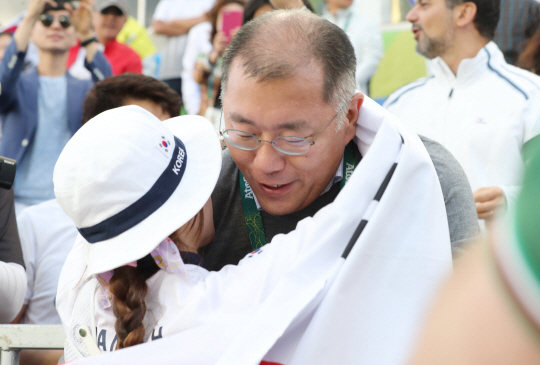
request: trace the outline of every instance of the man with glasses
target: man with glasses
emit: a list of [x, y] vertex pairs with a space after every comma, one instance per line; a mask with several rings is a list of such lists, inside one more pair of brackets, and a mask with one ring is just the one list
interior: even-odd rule
[[[7, 49], [4, 58], [0, 64], [0, 115], [3, 122], [3, 139], [0, 145], [0, 155], [12, 158], [18, 161], [18, 169], [14, 184], [16, 210], [54, 198], [52, 179], [53, 168], [58, 157], [65, 144], [81, 125], [81, 106], [87, 91], [92, 87], [92, 82], [78, 80], [67, 74], [66, 63], [69, 49], [74, 44], [77, 34], [82, 39], [87, 51], [86, 66], [95, 82], [111, 74], [110, 67], [104, 57], [98, 50], [98, 45], [91, 41], [94, 35], [91, 29], [91, 9], [89, 0], [83, 0], [75, 11], [69, 2], [41, 0], [30, 0], [26, 14], [14, 35], [14, 39]], [[39, 52], [39, 65], [23, 72], [25, 55], [30, 39], [36, 44]]]
[[[303, 10], [267, 13], [241, 29], [225, 54], [223, 64], [223, 109], [221, 125], [223, 141], [228, 147], [223, 156], [223, 164], [220, 179], [212, 196], [216, 234], [214, 240], [201, 250], [207, 269], [217, 270], [228, 264], [236, 264], [249, 252], [257, 249], [268, 242], [277, 234], [290, 232], [301, 219], [311, 216], [334, 200], [362, 159], [359, 147], [352, 140], [357, 132], [357, 120], [368, 123], [375, 108], [382, 109], [370, 101], [368, 108], [363, 106], [364, 95], [356, 90], [354, 50], [347, 36], [340, 28]], [[448, 152], [437, 143], [424, 139], [424, 143], [430, 154], [439, 177], [447, 209], [451, 240], [455, 249], [478, 233], [472, 194], [461, 168]]]
[[[104, 54], [111, 66], [113, 75], [117, 75], [128, 72], [138, 73], [142, 73], [142, 62], [140, 56], [131, 48], [127, 45], [118, 42], [116, 38], [122, 29], [127, 20], [128, 12], [128, 5], [126, 1], [122, 0], [97, 0], [94, 5], [94, 9], [92, 22], [96, 37], [95, 41], [101, 45]], [[86, 55], [85, 49], [80, 42], [70, 50], [68, 61], [68, 66], [72, 74], [78, 78], [89, 79], [90, 75], [84, 66], [84, 59]]]

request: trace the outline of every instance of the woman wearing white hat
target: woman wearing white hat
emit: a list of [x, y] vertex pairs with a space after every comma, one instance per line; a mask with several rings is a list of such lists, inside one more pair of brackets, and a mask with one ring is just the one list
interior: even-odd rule
[[[367, 334], [381, 328], [393, 331], [397, 321], [385, 319], [383, 308], [393, 308], [392, 303], [400, 303], [400, 317], [414, 323], [421, 310], [417, 304], [432, 292], [433, 285], [450, 264], [447, 229], [425, 230], [422, 225], [447, 227], [440, 187], [432, 165], [420, 141], [385, 120], [371, 125], [378, 138], [365, 143], [374, 153], [368, 153], [334, 202], [300, 223], [290, 234], [275, 236], [271, 243], [246, 256], [237, 266], [227, 266], [216, 273], [182, 261], [179, 250], [194, 252], [212, 239], [214, 233], [210, 197], [219, 175], [221, 160], [220, 144], [212, 125], [200, 116], [176, 117], [162, 123], [150, 113], [136, 106], [127, 106], [104, 112], [86, 123], [67, 144], [56, 165], [53, 178], [57, 201], [77, 226], [80, 235], [62, 270], [57, 293], [57, 308], [66, 333], [65, 360], [69, 361], [162, 338], [141, 352], [143, 346], [82, 362], [96, 364], [175, 364], [258, 363], [263, 357], [273, 362], [290, 363], [273, 357], [277, 352], [281, 359], [290, 359], [319, 304], [331, 289], [337, 289], [337, 297], [342, 298], [341, 282], [347, 283], [361, 299], [346, 300], [354, 314], [346, 319]], [[418, 219], [399, 223], [399, 230], [388, 228], [399, 219], [388, 221], [382, 218], [413, 204], [430, 213]], [[392, 199], [380, 200], [383, 195], [400, 196], [400, 206], [392, 205]], [[360, 302], [369, 303], [359, 311]], [[395, 291], [397, 279], [401, 290]], [[358, 268], [365, 271], [358, 277]], [[400, 322], [400, 329], [409, 327]]]

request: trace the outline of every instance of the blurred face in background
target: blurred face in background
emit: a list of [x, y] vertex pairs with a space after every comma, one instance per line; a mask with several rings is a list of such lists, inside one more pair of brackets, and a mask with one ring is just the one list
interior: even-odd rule
[[453, 11], [446, 6], [445, 0], [417, 0], [415, 5], [407, 15], [406, 19], [412, 23], [412, 31], [417, 42], [416, 51], [420, 54], [430, 59], [444, 55], [447, 50], [452, 46], [455, 33], [455, 26], [453, 20]]
[[41, 20], [36, 21], [31, 35], [31, 39], [37, 46], [40, 51], [43, 51], [55, 53], [65, 53], [76, 43], [76, 33], [73, 24], [66, 28], [64, 28], [60, 23], [61, 16], [70, 19], [70, 13], [66, 10], [51, 10], [43, 15], [49, 15], [54, 19], [49, 26], [45, 26]]
[[122, 12], [117, 6], [111, 6], [104, 9], [100, 12], [95, 11], [93, 15], [93, 26], [100, 43], [105, 44], [114, 40], [124, 25], [127, 19], [127, 15]]

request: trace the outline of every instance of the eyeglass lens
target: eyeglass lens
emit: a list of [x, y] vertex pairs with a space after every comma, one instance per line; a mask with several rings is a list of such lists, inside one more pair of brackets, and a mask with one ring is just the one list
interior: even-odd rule
[[[291, 136], [281, 136], [273, 139], [271, 142], [274, 148], [283, 153], [293, 155], [299, 155], [307, 153], [311, 146], [310, 142], [301, 137]], [[249, 133], [237, 130], [226, 130], [223, 134], [226, 141], [235, 147], [244, 150], [253, 150], [257, 148], [260, 142], [255, 136]]]
[[[53, 23], [55, 19], [54, 15], [48, 14], [41, 14], [40, 19], [41, 23], [46, 27], [50, 27]], [[72, 25], [69, 17], [64, 15], [62, 15], [58, 17], [59, 22], [62, 28], [67, 28]]]

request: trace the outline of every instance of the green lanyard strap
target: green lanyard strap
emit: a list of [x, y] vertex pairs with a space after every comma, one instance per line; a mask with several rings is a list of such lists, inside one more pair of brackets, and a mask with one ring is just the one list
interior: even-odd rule
[[[249, 184], [241, 172], [239, 170], [239, 179], [241, 196], [244, 215], [250, 241], [253, 250], [256, 250], [262, 247], [267, 243], [264, 230], [261, 213], [257, 207], [254, 194]], [[355, 154], [356, 145], [351, 141], [346, 147], [344, 153], [342, 179], [340, 182], [340, 190], [344, 187], [354, 171], [357, 165]]]
[[251, 245], [253, 250], [263, 247], [266, 243], [264, 228], [262, 222], [262, 217], [260, 211], [258, 210], [253, 191], [249, 184], [241, 172], [239, 171], [240, 192], [242, 199], [242, 203], [246, 225]]

